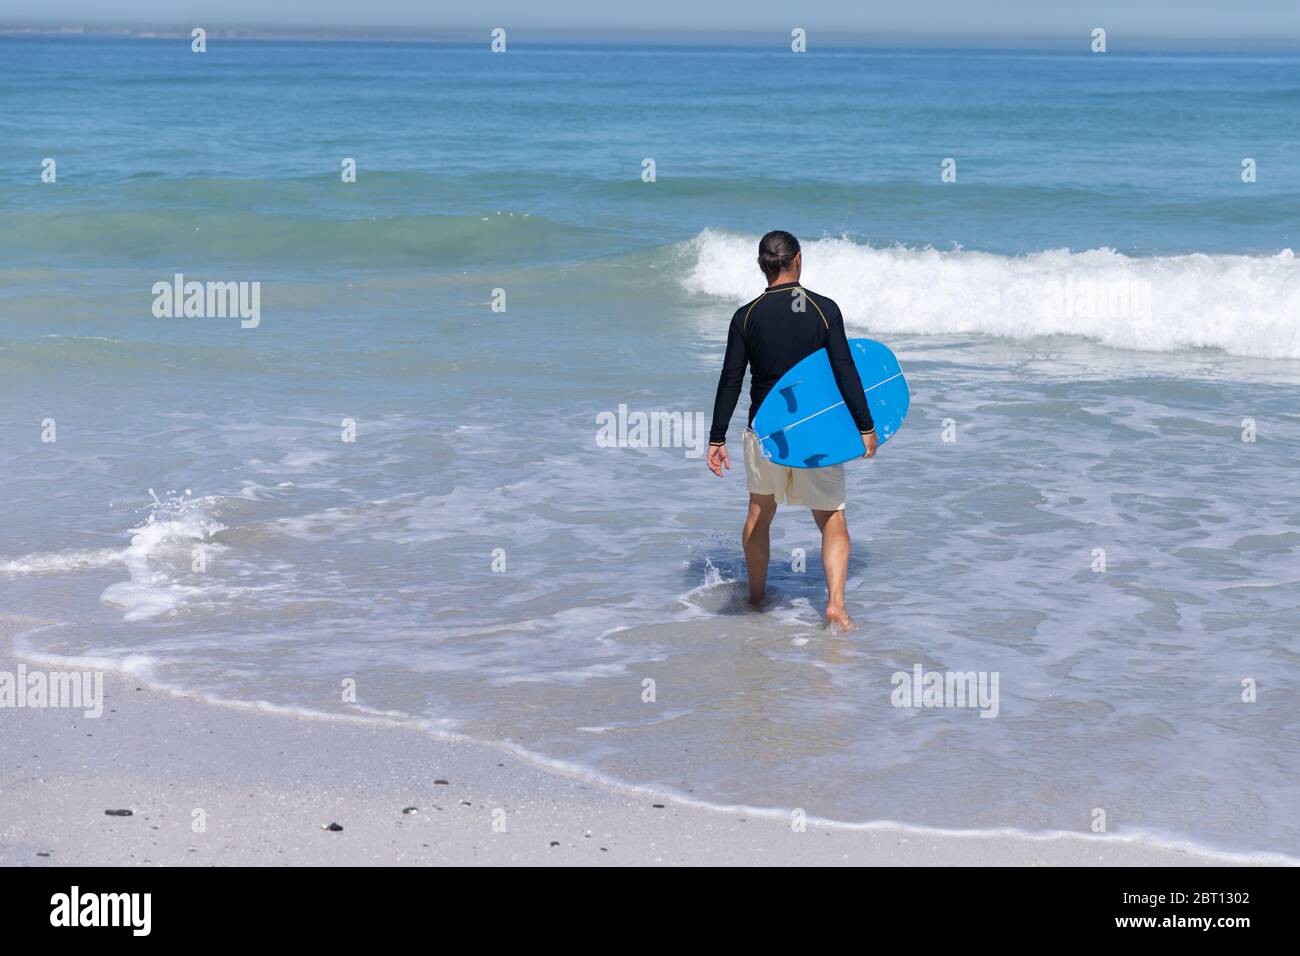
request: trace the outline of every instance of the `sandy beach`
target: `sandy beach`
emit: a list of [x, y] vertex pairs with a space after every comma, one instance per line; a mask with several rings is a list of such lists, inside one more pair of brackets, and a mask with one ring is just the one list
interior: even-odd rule
[[[94, 719], [70, 709], [5, 709], [0, 737], [0, 863], [13, 866], [72, 865], [960, 865], [1216, 865], [1236, 861], [1113, 838], [944, 835], [900, 828], [858, 829], [809, 823], [804, 833], [773, 817], [707, 809], [551, 772], [488, 745], [439, 739], [415, 729], [302, 718], [249, 708], [227, 707], [150, 690], [128, 676], [104, 674], [104, 716]], [[40, 622], [0, 618], [0, 670], [16, 672], [11, 638]], [[131, 810], [131, 816], [108, 816], [107, 810]], [[197, 810], [207, 825], [196, 833]]]

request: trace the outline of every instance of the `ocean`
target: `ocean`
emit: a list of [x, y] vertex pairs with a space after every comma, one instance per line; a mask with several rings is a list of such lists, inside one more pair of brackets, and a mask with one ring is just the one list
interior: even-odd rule
[[[1101, 809], [1107, 833], [1239, 852], [1300, 855], [1300, 497], [1295, 484], [1300, 451], [1300, 54], [1022, 51], [523, 45], [495, 55], [483, 44], [213, 41], [198, 55], [186, 39], [0, 38], [0, 499], [0, 611], [57, 622], [25, 636], [19, 650], [52, 664], [119, 668], [158, 688], [315, 714], [393, 720], [492, 743], [542, 763], [700, 803], [864, 825], [888, 821], [940, 829], [1095, 832]], [[782, 508], [774, 527], [770, 606], [760, 614], [743, 606], [743, 469], [715, 480], [700, 457], [730, 314], [764, 287], [754, 263], [758, 236], [778, 227], [804, 240], [805, 284], [838, 300], [851, 334], [881, 339], [897, 352], [913, 390], [908, 422], [873, 461], [848, 464], [851, 634], [823, 630], [819, 536], [808, 514]], [[155, 300], [176, 279], [258, 285], [257, 316], [174, 317]], [[917, 671], [996, 677], [997, 707], [898, 705]], [[605, 422], [659, 421], [650, 442], [611, 439]], [[737, 455], [747, 393], [729, 432]]]

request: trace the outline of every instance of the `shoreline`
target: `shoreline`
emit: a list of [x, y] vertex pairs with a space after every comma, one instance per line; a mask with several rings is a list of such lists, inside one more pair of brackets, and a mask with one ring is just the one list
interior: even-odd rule
[[[1295, 865], [1286, 855], [1236, 854], [1154, 843], [1139, 836], [982, 831], [957, 833], [891, 823], [850, 824], [810, 819], [800, 833], [780, 811], [722, 807], [576, 775], [499, 745], [440, 737], [422, 728], [358, 719], [317, 718], [246, 704], [225, 704], [151, 688], [127, 673], [104, 671], [103, 717], [87, 719], [79, 709], [12, 709], [0, 712], [7, 730], [0, 738], [0, 797], [7, 810], [0, 822], [0, 865], [997, 865], [1144, 866]], [[37, 663], [13, 655], [13, 637], [48, 622], [0, 615], [0, 671]], [[129, 808], [130, 817], [105, 814]]]

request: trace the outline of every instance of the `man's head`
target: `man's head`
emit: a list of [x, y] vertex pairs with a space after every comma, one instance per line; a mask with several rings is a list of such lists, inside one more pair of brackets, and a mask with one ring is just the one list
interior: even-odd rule
[[768, 233], [760, 240], [758, 258], [758, 264], [770, 284], [778, 284], [778, 278], [782, 281], [798, 281], [801, 271], [801, 249], [798, 241], [791, 233], [781, 230], [775, 230]]

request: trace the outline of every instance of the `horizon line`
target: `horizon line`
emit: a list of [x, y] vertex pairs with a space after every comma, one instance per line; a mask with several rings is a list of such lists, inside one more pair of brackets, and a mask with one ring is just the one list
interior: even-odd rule
[[[253, 41], [432, 43], [466, 44], [487, 42], [494, 27], [458, 27], [439, 29], [429, 27], [268, 24], [234, 24], [192, 25], [113, 22], [62, 23], [0, 20], [0, 37], [35, 37], [58, 38], [97, 37], [154, 40], [188, 39], [194, 26], [203, 26], [209, 39]], [[1024, 34], [983, 33], [959, 34], [895, 32], [870, 33], [857, 30], [835, 31], [809, 27], [810, 46], [857, 48], [939, 47], [943, 48], [1088, 50], [1089, 35], [1076, 33]], [[771, 37], [773, 48], [784, 48], [789, 34], [783, 30], [734, 30], [586, 29], [507, 27], [513, 43], [590, 43], [600, 45], [636, 44], [650, 46], [748, 46]], [[1218, 52], [1300, 52], [1300, 37], [1238, 37], [1158, 36], [1110, 32], [1111, 53], [1171, 50]]]

